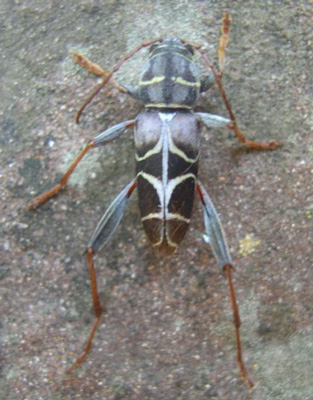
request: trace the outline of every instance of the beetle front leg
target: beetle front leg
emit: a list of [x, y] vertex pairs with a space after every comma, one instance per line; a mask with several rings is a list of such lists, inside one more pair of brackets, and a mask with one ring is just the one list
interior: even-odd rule
[[238, 140], [249, 148], [260, 150], [274, 150], [284, 144], [275, 141], [271, 141], [267, 143], [263, 143], [247, 140], [242, 132], [239, 128], [237, 123], [236, 118], [231, 108], [230, 103], [226, 95], [226, 93], [222, 85], [221, 79], [223, 74], [226, 61], [226, 48], [228, 44], [229, 40], [229, 35], [231, 23], [231, 19], [228, 12], [225, 12], [222, 22], [220, 42], [218, 51], [219, 73], [215, 68], [213, 64], [209, 65], [212, 71], [219, 89], [219, 90], [232, 122], [232, 126], [230, 126], [230, 129], [233, 129]]
[[92, 343], [93, 340], [101, 319], [104, 309], [102, 308], [98, 293], [96, 276], [94, 266], [94, 257], [101, 247], [105, 246], [110, 239], [117, 227], [124, 213], [129, 198], [134, 190], [137, 186], [137, 182], [135, 177], [116, 198], [109, 207], [98, 224], [87, 246], [87, 250], [86, 251], [91, 279], [92, 295], [95, 320], [88, 338], [81, 355], [76, 360], [71, 367], [67, 368], [67, 373], [69, 373], [85, 361], [91, 349]]
[[222, 83], [222, 73], [219, 73], [213, 64], [209, 60], [206, 54], [203, 49], [198, 49], [206, 63], [211, 69], [215, 78], [215, 82], [217, 83], [220, 94], [223, 100], [229, 115], [230, 119], [230, 123], [229, 128], [233, 130], [238, 140], [249, 148], [259, 150], [274, 150], [278, 148], [283, 146], [283, 143], [275, 141], [269, 141], [268, 143], [264, 143], [253, 141], [246, 139], [244, 135], [238, 126], [236, 118], [233, 112]]
[[232, 280], [232, 261], [224, 232], [216, 210], [208, 194], [201, 183], [198, 180], [197, 188], [203, 207], [204, 221], [206, 234], [205, 239], [212, 246], [213, 253], [219, 264], [223, 269], [227, 276], [229, 285], [230, 295], [232, 303], [235, 332], [237, 351], [237, 361], [242, 376], [246, 381], [250, 388], [254, 386], [253, 382], [250, 379], [242, 358], [242, 349], [240, 335], [240, 319], [238, 306], [237, 304], [235, 292]]
[[[87, 69], [90, 72], [97, 76], [101, 77], [105, 79], [109, 74], [110, 73], [104, 70], [97, 64], [92, 62], [85, 56], [75, 51], [71, 51], [71, 54], [74, 58], [74, 62], [83, 68]], [[118, 84], [113, 77], [110, 77], [110, 78], [109, 82], [121, 93], [127, 93], [127, 90]]]
[[221, 77], [222, 74], [218, 72], [213, 64], [209, 63], [209, 65], [215, 77], [215, 80], [218, 86], [220, 93], [228, 112], [231, 122], [229, 128], [233, 130], [238, 140], [249, 148], [257, 150], [274, 150], [278, 148], [283, 146], [283, 142], [271, 141], [265, 143], [247, 140], [244, 135], [238, 126], [236, 118], [233, 112], [229, 101], [227, 97], [226, 93], [222, 84]]
[[78, 164], [88, 151], [89, 149], [102, 146], [118, 137], [127, 129], [134, 126], [136, 121], [134, 120], [130, 120], [118, 124], [110, 128], [103, 132], [98, 135], [87, 144], [80, 153], [63, 176], [58, 184], [53, 187], [49, 190], [37, 196], [27, 204], [27, 209], [35, 209], [60, 192], [61, 189], [66, 186], [69, 178], [75, 169]]
[[211, 63], [204, 49], [199, 46], [194, 46], [200, 53], [203, 59], [212, 72], [216, 83], [217, 83], [219, 91], [228, 112], [231, 122], [229, 128], [233, 130], [238, 140], [242, 143], [249, 148], [259, 150], [274, 150], [284, 145], [282, 142], [272, 141], [265, 143], [247, 140], [244, 135], [238, 126], [236, 118], [233, 112], [229, 101], [223, 86], [222, 83], [222, 76], [224, 71], [224, 67], [226, 62], [226, 48], [228, 44], [229, 40], [229, 36], [231, 21], [230, 17], [228, 12], [226, 12], [222, 21], [221, 35], [220, 40], [218, 52], [219, 67], [220, 71]]

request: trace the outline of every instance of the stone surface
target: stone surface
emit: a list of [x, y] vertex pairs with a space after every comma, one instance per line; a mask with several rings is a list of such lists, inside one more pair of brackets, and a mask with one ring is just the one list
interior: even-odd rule
[[[312, 180], [313, 176], [312, 101], [312, 2], [276, 1], [257, 2], [201, 1], [144, 2], [140, 1], [29, 1], [2, 1], [2, 33], [1, 156], [2, 184], [1, 199], [3, 240], [1, 260], [2, 370], [0, 398], [11, 400], [108, 399], [199, 400], [203, 399], [312, 400], [313, 338], [312, 242], [313, 218]], [[83, 252], [94, 227], [108, 205], [133, 176], [134, 166], [132, 132], [127, 133], [106, 148], [92, 151], [77, 169], [67, 190], [35, 211], [29, 212], [23, 207], [31, 198], [54, 184], [88, 140], [112, 124], [135, 117], [141, 108], [140, 104], [119, 94], [110, 87], [102, 91], [85, 112], [78, 127], [74, 122], [75, 113], [98, 80], [73, 64], [69, 52], [77, 49], [108, 70], [125, 54], [144, 40], [159, 36], [175, 36], [207, 45], [208, 53], [214, 60], [220, 33], [220, 21], [226, 8], [231, 12], [232, 24], [224, 84], [241, 127], [251, 140], [283, 140], [285, 147], [273, 152], [242, 151], [231, 132], [203, 130], [203, 144], [200, 177], [220, 213], [229, 241], [236, 269], [234, 275], [241, 315], [244, 358], [256, 387], [250, 393], [240, 378], [236, 363], [232, 314], [226, 281], [201, 236], [203, 228], [200, 204], [196, 202], [191, 228], [177, 255], [163, 259], [154, 254], [142, 231], [135, 195], [112, 241], [99, 255], [96, 261], [101, 298], [107, 310], [87, 362], [70, 377], [63, 372], [80, 352], [93, 320], [89, 277]], [[122, 83], [135, 83], [146, 54], [144, 50], [117, 73], [117, 80]], [[198, 109], [227, 116], [216, 87], [201, 99]], [[247, 237], [254, 246], [246, 249]]]

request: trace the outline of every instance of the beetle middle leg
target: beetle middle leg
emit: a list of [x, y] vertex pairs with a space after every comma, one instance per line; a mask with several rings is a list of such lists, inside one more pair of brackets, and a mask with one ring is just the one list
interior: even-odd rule
[[27, 209], [34, 209], [38, 207], [45, 202], [59, 193], [62, 188], [66, 186], [69, 178], [75, 169], [78, 164], [88, 151], [92, 148], [98, 147], [102, 146], [118, 137], [127, 129], [135, 125], [135, 120], [133, 119], [117, 124], [103, 132], [98, 135], [87, 144], [80, 153], [63, 176], [58, 184], [53, 187], [49, 190], [37, 196], [27, 204]]
[[129, 198], [134, 190], [138, 185], [135, 177], [122, 191], [111, 204], [101, 219], [96, 228], [87, 246], [86, 254], [87, 252], [88, 265], [91, 277], [91, 281], [93, 305], [95, 317], [96, 318], [93, 325], [87, 341], [80, 356], [76, 360], [67, 370], [67, 373], [69, 373], [85, 361], [91, 349], [92, 343], [104, 310], [101, 305], [98, 293], [96, 276], [95, 272], [93, 259], [94, 257], [101, 247], [105, 246], [110, 239], [117, 227], [123, 215]]

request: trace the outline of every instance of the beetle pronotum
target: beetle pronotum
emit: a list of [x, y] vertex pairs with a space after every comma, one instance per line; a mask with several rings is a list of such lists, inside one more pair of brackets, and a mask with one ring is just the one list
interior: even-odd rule
[[[103, 311], [99, 299], [93, 258], [100, 248], [107, 243], [118, 225], [124, 213], [127, 201], [137, 186], [140, 212], [144, 228], [153, 247], [165, 254], [174, 253], [184, 237], [188, 228], [191, 217], [195, 188], [202, 202], [206, 236], [210, 244], [216, 259], [227, 275], [233, 309], [237, 350], [237, 359], [241, 374], [250, 387], [253, 386], [245, 367], [242, 357], [239, 327], [240, 319], [232, 279], [232, 262], [225, 236], [215, 208], [203, 185], [197, 178], [200, 143], [200, 123], [210, 128], [225, 128], [233, 129], [238, 140], [249, 148], [265, 150], [274, 150], [281, 144], [273, 141], [266, 143], [253, 142], [246, 139], [238, 126], [221, 82], [225, 55], [225, 49], [229, 38], [230, 16], [225, 12], [219, 49], [219, 61], [220, 71], [210, 62], [204, 50], [199, 45], [191, 45], [180, 39], [159, 38], [143, 43], [127, 55], [108, 73], [79, 54], [73, 53], [77, 63], [95, 74], [104, 78], [78, 111], [77, 122], [86, 106], [107, 82], [111, 81], [121, 93], [125, 93], [141, 101], [146, 108], [134, 119], [119, 123], [99, 134], [86, 145], [57, 185], [46, 192], [36, 197], [28, 204], [28, 209], [36, 208], [58, 193], [67, 183], [70, 176], [79, 162], [90, 149], [102, 146], [115, 139], [129, 128], [135, 128], [135, 138], [137, 173], [135, 178], [126, 186], [109, 207], [97, 226], [87, 246], [86, 251], [91, 278], [93, 305], [96, 318], [83, 352], [69, 369], [70, 371], [82, 363], [87, 357]], [[149, 58], [137, 86], [120, 86], [113, 80], [112, 76], [126, 60], [145, 47], [149, 47]], [[195, 113], [192, 109], [196, 103], [201, 92], [208, 90], [216, 82], [229, 114], [229, 119], [206, 113]], [[194, 49], [199, 51], [204, 62], [212, 72], [201, 78], [198, 68], [193, 62]]]

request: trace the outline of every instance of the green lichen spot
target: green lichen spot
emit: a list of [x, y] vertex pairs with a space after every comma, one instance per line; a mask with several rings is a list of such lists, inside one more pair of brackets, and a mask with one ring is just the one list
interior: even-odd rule
[[253, 235], [249, 234], [247, 234], [244, 239], [240, 240], [239, 243], [240, 247], [239, 249], [239, 253], [244, 257], [254, 252], [256, 247], [259, 246], [260, 242], [260, 241], [254, 238]]

